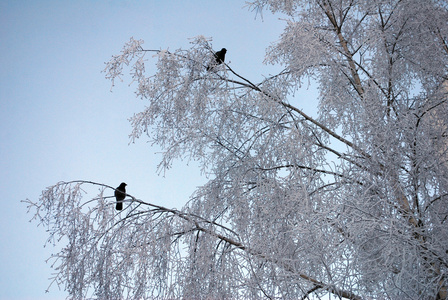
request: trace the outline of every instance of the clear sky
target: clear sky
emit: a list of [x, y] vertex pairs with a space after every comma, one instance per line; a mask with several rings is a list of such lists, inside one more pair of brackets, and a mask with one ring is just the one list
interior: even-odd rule
[[0, 188], [3, 193], [1, 204], [3, 216], [0, 220], [0, 299], [61, 299], [68, 295], [54, 286], [45, 294], [52, 271], [46, 260], [52, 251], [52, 246], [43, 247], [47, 236], [44, 229], [28, 222], [32, 215], [26, 213], [26, 205], [20, 201], [26, 199], [37, 200], [43, 189], [60, 181], [89, 180], [116, 186], [123, 181], [128, 182], [127, 192], [141, 199], [169, 207], [181, 208], [197, 186], [205, 181], [193, 163], [179, 162], [165, 176], [156, 174], [156, 167], [161, 157], [157, 154], [158, 150], [142, 140], [129, 144], [130, 125], [127, 119], [141, 110], [145, 103], [134, 96], [134, 86], [129, 87], [129, 77], [110, 92], [111, 85], [101, 72], [112, 54], [118, 54], [124, 44], [131, 37], [144, 40], [147, 49], [168, 49], [189, 48], [188, 38], [200, 35], [212, 37], [214, 49], [228, 48], [226, 59], [234, 70], [257, 82], [277, 69], [262, 64], [266, 47], [277, 40], [285, 24], [266, 11], [263, 20], [245, 7], [245, 0], [198, 0], [194, 1], [150, 0], [110, 0], [44, 1], [0, 0]]

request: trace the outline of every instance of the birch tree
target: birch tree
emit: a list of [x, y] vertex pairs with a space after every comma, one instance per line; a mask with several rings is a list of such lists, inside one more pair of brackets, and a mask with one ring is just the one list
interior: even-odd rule
[[[63, 249], [50, 258], [56, 271], [54, 282], [63, 285], [72, 298], [122, 299], [173, 298], [200, 299], [258, 298], [315, 299], [327, 294], [349, 299], [447, 299], [448, 271], [448, 143], [447, 136], [448, 6], [444, 0], [320, 0], [306, 1], [257, 0], [248, 4], [258, 13], [269, 11], [286, 15], [285, 28], [278, 42], [267, 49], [266, 63], [282, 65], [283, 71], [257, 83], [238, 71], [238, 67], [226, 62], [206, 71], [213, 56], [212, 40], [201, 36], [194, 38], [189, 48], [172, 51], [147, 49], [141, 40], [132, 39], [106, 64], [105, 75], [113, 82], [127, 78], [135, 84], [137, 96], [147, 101], [147, 107], [132, 117], [131, 140], [146, 139], [164, 149], [160, 170], [168, 169], [176, 159], [197, 160], [208, 179], [180, 209], [171, 209], [148, 202], [143, 195], [127, 195], [122, 213], [114, 211], [113, 187], [100, 183], [85, 181], [60, 182], [44, 190], [38, 202], [28, 201], [36, 220], [48, 228], [50, 242], [62, 242]], [[307, 81], [314, 81], [319, 91], [319, 99], [294, 99], [294, 93]], [[298, 101], [314, 101], [319, 113], [314, 116], [295, 105]], [[99, 195], [84, 192], [92, 186], [99, 188]]]

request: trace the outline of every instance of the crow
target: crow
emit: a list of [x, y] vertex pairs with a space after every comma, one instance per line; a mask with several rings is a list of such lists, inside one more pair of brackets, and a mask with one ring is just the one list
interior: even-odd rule
[[126, 195], [126, 191], [125, 187], [127, 184], [123, 182], [116, 188], [115, 193], [115, 197], [117, 202], [116, 205], [116, 210], [122, 210], [123, 208], [123, 202], [121, 202], [125, 199]]
[[215, 53], [214, 54], [215, 61], [213, 62], [208, 66], [207, 67], [207, 71], [214, 68], [216, 66], [224, 62], [225, 58], [225, 55], [227, 51], [225, 48], [223, 48], [219, 51], [218, 51]]

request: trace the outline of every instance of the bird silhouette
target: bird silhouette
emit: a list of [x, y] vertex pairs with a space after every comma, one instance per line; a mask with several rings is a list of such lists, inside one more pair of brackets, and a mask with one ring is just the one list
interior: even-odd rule
[[224, 63], [225, 57], [225, 55], [227, 51], [225, 48], [223, 48], [215, 53], [214, 52], [214, 56], [215, 60], [208, 66], [207, 65], [207, 70], [213, 69], [216, 66], [220, 64]]
[[123, 182], [115, 189], [115, 197], [117, 202], [116, 205], [116, 210], [122, 210], [123, 208], [123, 202], [121, 202], [125, 199], [126, 195], [126, 191], [125, 187], [127, 184]]

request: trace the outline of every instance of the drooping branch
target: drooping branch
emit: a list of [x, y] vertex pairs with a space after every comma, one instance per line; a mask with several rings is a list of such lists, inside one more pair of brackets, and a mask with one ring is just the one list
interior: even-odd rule
[[[361, 297], [351, 292], [342, 290], [332, 285], [327, 284], [303, 273], [298, 273], [293, 267], [283, 260], [275, 255], [271, 255], [259, 250], [248, 247], [238, 240], [238, 234], [233, 230], [223, 225], [216, 222], [191, 213], [186, 213], [176, 209], [172, 209], [159, 205], [144, 201], [126, 192], [127, 202], [131, 203], [124, 210], [129, 209], [128, 213], [108, 228], [104, 228], [104, 231], [94, 240], [98, 241], [102, 239], [106, 232], [113, 231], [116, 226], [122, 222], [124, 222], [138, 214], [145, 214], [150, 213], [155, 215], [168, 214], [181, 219], [193, 225], [192, 229], [187, 231], [177, 232], [176, 235], [181, 236], [193, 232], [192, 230], [205, 233], [252, 256], [269, 262], [275, 265], [294, 276], [296, 276], [314, 285], [338, 296], [349, 299], [361, 299]], [[105, 189], [115, 190], [114, 188], [106, 184], [91, 181], [81, 180], [75, 180], [67, 182], [61, 182], [49, 188], [50, 191], [55, 188], [74, 185], [79, 185], [86, 184], [95, 185]], [[134, 203], [147, 206], [152, 209], [148, 211], [134, 212], [134, 210], [130, 205]], [[29, 210], [34, 206], [37, 210], [41, 209], [40, 205], [27, 200], [23, 201], [29, 204]], [[57, 217], [65, 217], [55, 211], [54, 220], [56, 225], [58, 222]], [[213, 228], [224, 229], [223, 233], [216, 232]], [[225, 232], [235, 236], [233, 237], [226, 235]], [[66, 197], [66, 195], [55, 195], [57, 196]], [[54, 230], [59, 230], [62, 228], [58, 227]], [[65, 190], [63, 189], [59, 192], [63, 193]], [[73, 230], [81, 230], [74, 227]], [[81, 214], [81, 210], [79, 210], [78, 214]], [[202, 226], [206, 224], [210, 226]], [[89, 201], [82, 204], [88, 203]]]

